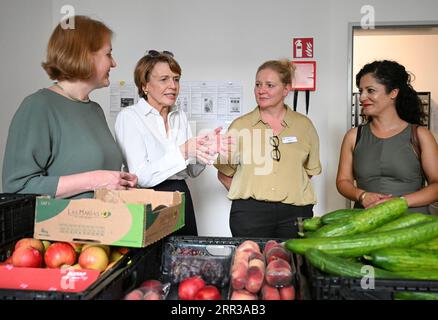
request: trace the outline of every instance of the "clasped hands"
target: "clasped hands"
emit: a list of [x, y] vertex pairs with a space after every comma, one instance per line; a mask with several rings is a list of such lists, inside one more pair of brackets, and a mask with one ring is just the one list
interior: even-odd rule
[[192, 158], [196, 158], [197, 161], [203, 164], [213, 164], [217, 158], [218, 154], [224, 155], [228, 155], [232, 151], [235, 144], [234, 138], [227, 134], [224, 135], [220, 134], [222, 128], [218, 127], [211, 131], [204, 134], [199, 135], [190, 139], [184, 144], [179, 147], [185, 159]]
[[373, 207], [379, 204], [387, 201], [394, 197], [390, 194], [385, 194], [370, 192], [366, 192], [366, 194], [363, 198], [361, 202], [361, 203], [364, 208], [368, 208]]

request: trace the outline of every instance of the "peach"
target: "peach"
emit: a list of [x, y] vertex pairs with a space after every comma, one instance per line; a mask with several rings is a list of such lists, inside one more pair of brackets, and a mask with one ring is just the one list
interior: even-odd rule
[[253, 252], [249, 255], [248, 260], [250, 261], [254, 259], [257, 259], [264, 262], [265, 260], [264, 255], [259, 252]]
[[289, 285], [291, 283], [292, 277], [291, 267], [288, 262], [282, 259], [278, 259], [271, 261], [268, 265], [266, 269], [265, 278], [267, 283], [272, 286], [276, 287]]
[[233, 264], [231, 272], [231, 284], [233, 289], [242, 289], [245, 287], [247, 279], [248, 263], [248, 262], [241, 261]]
[[263, 253], [265, 256], [266, 258], [266, 253], [272, 248], [278, 246], [282, 246], [274, 240], [270, 240], [266, 242], [264, 248]]
[[294, 286], [290, 285], [291, 286], [287, 286], [279, 288], [280, 296], [281, 300], [295, 300], [295, 290]]
[[279, 258], [280, 258], [288, 262], [290, 261], [290, 253], [286, 249], [281, 246], [276, 246], [274, 247], [273, 247], [266, 252], [266, 259], [268, 264], [273, 260]]
[[142, 300], [144, 296], [144, 295], [142, 291], [138, 289], [134, 289], [134, 290], [128, 293], [124, 298], [124, 300]]
[[250, 256], [254, 253], [255, 253], [254, 249], [250, 248], [248, 248], [240, 251], [238, 251], [235, 253], [234, 260], [235, 262], [242, 261], [246, 262], [248, 261]]
[[241, 251], [248, 248], [252, 249], [257, 252], [260, 252], [260, 248], [258, 244], [255, 242], [251, 240], [246, 240], [240, 244], [236, 250], [237, 251]]
[[264, 284], [262, 288], [261, 294], [262, 300], [280, 300], [280, 293], [278, 289], [267, 284]]
[[257, 296], [255, 294], [251, 293], [246, 290], [242, 289], [238, 290], [234, 290], [232, 293], [230, 300], [258, 300]]
[[144, 300], [163, 300], [162, 294], [159, 292], [153, 290], [149, 290], [144, 293], [143, 301]]
[[245, 286], [246, 290], [252, 293], [256, 293], [259, 291], [262, 286], [265, 275], [265, 266], [264, 261], [258, 259], [254, 259], [249, 262], [249, 266], [247, 276], [247, 280]]

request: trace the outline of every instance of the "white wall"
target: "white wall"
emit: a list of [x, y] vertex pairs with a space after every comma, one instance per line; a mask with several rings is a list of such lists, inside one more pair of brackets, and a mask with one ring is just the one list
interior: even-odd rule
[[[438, 35], [431, 34], [429, 35], [365, 35], [355, 36], [354, 45], [353, 75], [356, 75], [365, 64], [375, 60], [380, 60], [385, 59], [390, 60], [394, 60], [404, 65], [406, 69], [414, 74], [412, 85], [418, 91], [422, 91], [431, 92], [431, 112], [435, 117], [432, 119], [430, 127], [438, 142], [438, 81], [436, 81], [438, 69]], [[354, 83], [355, 92], [357, 90]]]
[[50, 0], [40, 0], [36, 1], [28, 0], [2, 0], [0, 7], [0, 46], [1, 50], [0, 69], [0, 95], [1, 99], [0, 120], [0, 169], [3, 165], [3, 156], [6, 143], [9, 124], [16, 110], [24, 97], [47, 85], [49, 81], [44, 71], [40, 65], [44, 58], [44, 54], [51, 29], [51, 23], [52, 17]]
[[[361, 22], [361, 5], [374, 5], [377, 21], [420, 21], [436, 19], [438, 4], [435, 0], [405, 0], [402, 4], [397, 0], [378, 1], [342, 0], [316, 0], [310, 1], [272, 0], [268, 2], [260, 0], [226, 0], [216, 1], [194, 0], [128, 0], [123, 2], [111, 0], [76, 1], [69, 0], [79, 14], [86, 14], [105, 21], [116, 33], [113, 43], [113, 50], [119, 66], [110, 73], [112, 81], [131, 79], [135, 63], [147, 49], [169, 50], [174, 52], [183, 69], [183, 80], [240, 80], [244, 86], [244, 111], [248, 111], [255, 106], [252, 90], [256, 68], [265, 60], [292, 56], [292, 37], [313, 37], [315, 42], [315, 59], [317, 63], [317, 91], [311, 94], [311, 104], [309, 116], [317, 128], [321, 142], [322, 175], [313, 179], [319, 202], [315, 209], [317, 214], [343, 207], [346, 201], [336, 192], [335, 180], [340, 143], [347, 128], [348, 96], [348, 22]], [[229, 236], [228, 218], [230, 202], [226, 198], [226, 192], [217, 180], [215, 170], [209, 167], [200, 177], [190, 182], [198, 218], [201, 235]], [[58, 12], [65, 1], [51, 0], [52, 8], [41, 8], [32, 12], [37, 16], [31, 21], [41, 21], [40, 27], [47, 28], [46, 17], [52, 13], [53, 24], [63, 15]], [[7, 105], [8, 111], [2, 111], [9, 115], [13, 113], [24, 96], [33, 90], [25, 89], [5, 91], [2, 80], [2, 90], [15, 103]], [[107, 112], [108, 121], [112, 127], [114, 120], [109, 115], [109, 89], [101, 89], [93, 95]], [[47, 42], [48, 32], [40, 32], [31, 44], [38, 52]], [[33, 69], [33, 79], [38, 79], [40, 58], [28, 66], [27, 70]], [[15, 67], [2, 59], [2, 69], [11, 74]], [[22, 51], [27, 47], [24, 42], [18, 42], [17, 47]], [[1, 118], [2, 127], [9, 125], [9, 119]], [[304, 111], [304, 106], [299, 104], [298, 111]], [[11, 13], [11, 19], [17, 19], [18, 15]], [[22, 71], [19, 76], [24, 77], [28, 72]], [[38, 85], [43, 86], [45, 81], [39, 80]], [[11, 2], [11, 7], [15, 8], [15, 2]], [[2, 142], [6, 139], [2, 134]]]

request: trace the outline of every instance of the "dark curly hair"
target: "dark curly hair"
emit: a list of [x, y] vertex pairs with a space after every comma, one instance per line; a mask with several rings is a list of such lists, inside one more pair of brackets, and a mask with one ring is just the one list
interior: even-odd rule
[[398, 116], [405, 121], [409, 123], [423, 125], [425, 120], [425, 115], [423, 110], [421, 101], [411, 84], [411, 74], [407, 72], [404, 66], [394, 61], [384, 60], [368, 63], [360, 70], [356, 76], [356, 84], [359, 88], [360, 80], [364, 75], [371, 73], [377, 82], [385, 86], [386, 93], [390, 93], [394, 89], [399, 89], [399, 90], [395, 103]]

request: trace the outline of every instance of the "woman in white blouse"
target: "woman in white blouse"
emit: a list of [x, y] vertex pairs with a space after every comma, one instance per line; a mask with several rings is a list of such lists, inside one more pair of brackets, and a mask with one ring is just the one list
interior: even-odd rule
[[221, 127], [203, 136], [193, 137], [186, 115], [183, 110], [175, 106], [180, 87], [179, 82], [181, 74], [181, 68], [170, 52], [166, 51], [160, 52], [151, 49], [147, 54], [138, 61], [135, 69], [134, 76], [140, 99], [137, 104], [127, 107], [118, 114], [115, 125], [116, 140], [120, 146], [127, 163], [129, 172], [138, 175], [138, 186], [146, 188], [151, 188], [161, 191], [180, 191], [185, 193], [185, 226], [176, 233], [180, 235], [197, 235], [197, 229], [193, 205], [189, 189], [184, 179], [188, 177], [197, 177], [204, 169], [206, 164], [211, 164], [216, 158], [220, 144], [216, 143]]

